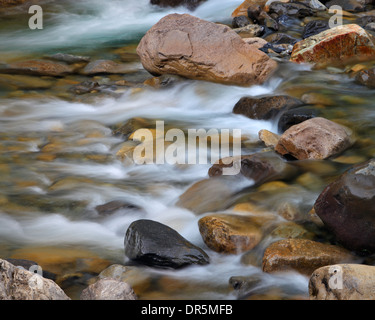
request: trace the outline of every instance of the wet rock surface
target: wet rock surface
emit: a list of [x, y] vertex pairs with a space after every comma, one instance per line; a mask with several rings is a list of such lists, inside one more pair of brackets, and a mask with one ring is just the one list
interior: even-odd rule
[[268, 222], [272, 221], [274, 217], [268, 216], [248, 217], [236, 215], [222, 214], [217, 214], [215, 215], [209, 215], [202, 218], [198, 221], [199, 231], [206, 245], [211, 249], [217, 252], [232, 254], [237, 254], [254, 248], [261, 240], [263, 236], [263, 230]]
[[73, 73], [73, 68], [63, 63], [54, 62], [45, 60], [30, 60], [26, 61], [23, 61], [11, 63], [10, 64], [0, 65], [0, 73], [21, 74], [41, 76], [62, 76]]
[[331, 121], [320, 117], [316, 117], [305, 121], [299, 124], [293, 126], [283, 133], [274, 149], [282, 155], [290, 155], [300, 160], [309, 159], [325, 159], [339, 154], [354, 144], [353, 132], [350, 129], [335, 123]]
[[193, 10], [197, 7], [203, 2], [206, 0], [150, 0], [150, 3], [153, 5], [157, 5], [163, 7], [171, 7], [184, 6], [191, 10]]
[[[75, 34], [59, 33], [59, 39], [50, 36], [69, 29], [69, 15], [79, 6], [72, 2], [63, 11], [51, 1], [42, 1], [49, 26], [44, 40], [39, 31], [30, 31], [30, 39], [22, 36], [13, 53], [7, 48], [22, 31], [19, 26], [28, 16], [25, 10], [41, 1], [0, 0], [2, 23], [0, 38], [5, 41], [0, 54], [0, 146], [2, 150], [0, 158], [0, 239], [0, 255], [17, 267], [12, 276], [0, 279], [0, 294], [7, 299], [58, 299], [63, 298], [97, 300], [214, 298], [261, 299], [373, 299], [372, 274], [374, 243], [373, 211], [374, 203], [373, 159], [375, 152], [373, 121], [374, 54], [373, 41], [375, 21], [372, 2], [359, 0], [337, 1], [271, 1], [245, 0], [229, 17], [221, 18], [222, 1], [152, 0], [146, 9], [145, 21], [124, 21], [134, 13], [126, 2], [109, 1], [99, 16], [91, 7], [79, 22], [77, 18], [86, 4], [82, 3], [72, 22], [83, 29]], [[167, 121], [167, 128], [181, 128], [184, 133], [192, 127], [242, 128], [241, 156], [224, 158], [213, 164], [203, 167], [180, 164], [168, 166], [137, 166], [130, 160], [139, 141], [133, 139], [136, 129], [149, 129], [155, 138], [155, 119]], [[54, 281], [66, 296], [52, 284], [48, 292], [30, 291], [30, 281], [18, 270], [43, 267], [43, 277]], [[329, 5], [343, 6], [344, 26], [328, 29]], [[206, 248], [212, 259], [202, 250], [165, 225], [155, 225], [158, 218], [170, 221]], [[156, 51], [142, 60], [135, 50], [150, 21], [157, 26], [145, 41], [142, 54]], [[118, 4], [123, 21], [117, 23], [117, 11], [103, 29], [98, 27]], [[285, 133], [297, 125], [300, 130], [286, 140]], [[237, 166], [235, 176], [223, 174], [223, 170]], [[155, 219], [141, 225], [131, 223], [144, 217]], [[348, 131], [343, 126], [354, 130], [358, 138], [354, 144]], [[60, 30], [60, 11], [68, 22]], [[323, 118], [330, 124], [309, 127]], [[117, 27], [130, 22], [126, 34]], [[170, 15], [173, 9], [192, 15]], [[131, 226], [124, 243], [124, 225]], [[163, 29], [153, 20], [162, 16]], [[64, 45], [82, 40], [75, 48]], [[194, 18], [194, 12], [210, 21]], [[312, 274], [309, 288], [305, 279]], [[344, 261], [357, 264], [335, 264]]]
[[310, 276], [317, 268], [332, 264], [344, 262], [352, 262], [355, 258], [350, 252], [341, 247], [322, 243], [305, 239], [285, 239], [273, 243], [267, 247], [264, 253], [262, 267], [264, 272], [281, 272], [291, 270], [295, 270], [299, 272]]
[[166, 268], [179, 268], [194, 264], [201, 265], [209, 264], [209, 256], [201, 249], [192, 244], [171, 228], [158, 222], [150, 220], [139, 220], [132, 223], [129, 227], [126, 233], [124, 242], [125, 246], [125, 255], [130, 259], [139, 263], [155, 267]]
[[247, 97], [242, 97], [236, 104], [233, 109], [233, 113], [237, 114], [241, 114], [252, 119], [264, 120], [268, 120], [277, 116], [281, 112], [293, 108], [300, 106], [304, 103], [298, 99], [292, 97], [286, 96], [272, 96], [270, 97], [257, 98]]
[[[295, 168], [273, 152], [265, 152], [263, 153], [257, 153], [250, 155], [245, 155], [237, 158], [223, 159], [221, 160], [210, 168], [208, 173], [210, 177], [215, 177], [223, 175], [223, 170], [235, 166], [240, 166], [239, 173], [243, 176], [254, 181], [255, 186], [269, 181], [281, 179], [291, 176], [296, 173]], [[227, 161], [231, 159], [231, 162]]]
[[356, 165], [343, 174], [325, 188], [316, 201], [314, 207], [317, 214], [328, 228], [332, 231], [338, 241], [348, 248], [359, 252], [368, 253], [374, 252], [375, 229], [374, 208], [375, 195], [374, 191], [375, 181], [375, 160], [372, 159], [364, 163]]

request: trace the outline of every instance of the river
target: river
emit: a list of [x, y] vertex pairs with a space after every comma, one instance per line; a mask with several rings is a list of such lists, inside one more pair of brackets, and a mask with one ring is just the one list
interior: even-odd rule
[[[143, 272], [153, 279], [164, 279], [143, 292], [140, 298], [183, 299], [237, 299], [228, 282], [231, 276], [253, 276], [261, 280], [253, 291], [269, 297], [286, 298], [308, 298], [308, 278], [295, 272], [271, 275], [263, 273], [259, 266], [241, 264], [241, 255], [227, 255], [216, 253], [206, 247], [199, 233], [197, 222], [200, 217], [189, 210], [176, 206], [177, 198], [194, 183], [206, 178], [210, 164], [178, 166], [174, 165], [127, 165], [115, 155], [124, 141], [119, 137], [112, 135], [111, 126], [136, 118], [164, 121], [177, 128], [193, 128], [240, 129], [249, 142], [243, 152], [253, 153], [259, 150], [257, 143], [259, 129], [277, 130], [277, 122], [254, 120], [232, 113], [233, 106], [242, 96], [255, 96], [308, 91], [322, 94], [332, 101], [333, 107], [322, 107], [322, 113], [330, 119], [344, 119], [368, 138], [374, 137], [372, 100], [375, 94], [366, 88], [353, 84], [353, 80], [343, 70], [313, 71], [306, 67], [285, 63], [276, 75], [263, 85], [248, 87], [228, 86], [200, 81], [183, 81], [170, 88], [163, 89], [121, 90], [97, 100], [72, 101], [61, 96], [64, 86], [57, 84], [46, 90], [15, 90], [6, 86], [0, 86], [0, 173], [0, 257], [20, 257], [28, 251], [27, 257], [49, 261], [43, 248], [47, 247], [58, 256], [61, 248], [61, 257], [56, 258], [56, 264], [68, 264], [65, 276], [72, 281], [63, 282], [63, 287], [74, 300], [88, 283], [83, 280], [86, 273], [79, 266], [77, 262], [65, 257], [66, 252], [81, 250], [92, 253], [112, 264], [125, 264], [129, 261], [124, 255], [124, 235], [131, 222], [138, 219], [153, 219], [172, 227], [191, 242], [205, 249], [211, 259], [210, 265], [189, 267], [181, 270], [164, 270], [144, 268]], [[61, 52], [112, 59], [116, 49], [125, 47], [133, 54], [136, 45], [145, 32], [162, 17], [172, 12], [190, 12], [185, 8], [162, 9], [149, 5], [149, 0], [132, 1], [128, 0], [84, 0], [78, 1], [48, 2], [44, 7], [44, 30], [29, 30], [27, 24], [28, 14], [5, 14], [1, 17], [0, 32], [0, 62]], [[208, 0], [191, 13], [205, 20], [230, 24], [230, 13], [243, 1], [239, 0]], [[332, 163], [326, 175], [323, 163], [318, 187], [306, 191], [304, 201], [312, 205], [317, 195], [331, 177], [347, 168], [349, 164], [344, 161]], [[99, 216], [94, 207], [114, 200], [120, 200], [133, 205], [106, 216]], [[349, 162], [354, 157], [365, 160], [374, 150], [372, 144], [363, 144], [346, 153]], [[123, 77], [130, 81], [141, 81], [151, 76], [143, 70], [139, 60], [129, 62], [136, 71]], [[40, 152], [47, 144], [56, 156], [52, 159], [40, 157]], [[263, 247], [271, 240], [269, 235], [259, 247]], [[251, 181], [244, 181], [244, 186], [251, 186]]]

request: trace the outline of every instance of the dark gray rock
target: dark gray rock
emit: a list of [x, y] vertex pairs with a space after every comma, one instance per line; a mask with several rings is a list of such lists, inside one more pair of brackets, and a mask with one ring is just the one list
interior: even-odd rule
[[307, 23], [304, 29], [302, 34], [302, 38], [304, 39], [317, 34], [326, 30], [329, 29], [328, 21], [319, 20], [315, 20]]
[[235, 28], [241, 28], [246, 26], [252, 23], [248, 17], [244, 16], [237, 16], [232, 19], [232, 27]]
[[283, 33], [273, 33], [265, 38], [267, 41], [275, 45], [282, 44], [289, 44], [293, 45], [300, 40], [298, 39], [297, 39], [287, 34]]
[[269, 6], [269, 14], [275, 13], [279, 16], [286, 15], [291, 17], [302, 18], [315, 15], [316, 11], [303, 4], [299, 3], [282, 3], [284, 2], [274, 1], [276, 2], [272, 2]]
[[327, 8], [336, 5], [340, 6], [343, 10], [351, 12], [359, 12], [366, 11], [366, 7], [370, 2], [371, 4], [372, 0], [332, 0], [326, 3]]
[[247, 12], [249, 18], [252, 22], [257, 23], [259, 22], [259, 16], [263, 11], [260, 5], [252, 5], [248, 7]]
[[130, 259], [138, 263], [154, 267], [169, 268], [179, 268], [194, 264], [204, 265], [209, 263], [209, 257], [203, 250], [189, 242], [173, 229], [156, 221], [150, 220], [142, 219], [133, 222], [127, 230], [124, 241], [125, 249], [125, 255]]
[[152, 0], [149, 2], [153, 5], [157, 5], [163, 7], [171, 7], [184, 6], [191, 10], [193, 10], [197, 8], [201, 3], [205, 1], [206, 0]]
[[290, 128], [292, 126], [315, 117], [319, 116], [319, 112], [315, 108], [307, 106], [303, 106], [301, 107], [293, 108], [281, 113], [281, 115], [278, 122], [278, 130], [279, 132], [283, 132]]

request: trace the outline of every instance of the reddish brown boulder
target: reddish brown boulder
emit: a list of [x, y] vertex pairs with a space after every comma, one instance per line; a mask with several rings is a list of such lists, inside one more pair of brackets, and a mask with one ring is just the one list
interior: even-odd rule
[[279, 140], [275, 150], [282, 155], [290, 155], [299, 160], [313, 159], [320, 160], [325, 159], [338, 154], [350, 147], [354, 142], [351, 130], [348, 128], [321, 117], [317, 117], [305, 121], [299, 124], [293, 126], [286, 130]]
[[305, 239], [286, 239], [275, 242], [268, 246], [264, 253], [262, 267], [264, 272], [280, 272], [294, 270], [307, 275], [310, 275], [317, 269], [324, 266], [337, 263], [353, 261], [354, 257], [350, 252], [341, 247]]
[[243, 85], [250, 85], [262, 83], [267, 80], [277, 67], [277, 63], [259, 50], [243, 41], [240, 36], [227, 26], [206, 21], [187, 14], [170, 14], [163, 18], [149, 30], [139, 43], [137, 50], [144, 68], [153, 75], [170, 74], [175, 74], [193, 79], [210, 81], [228, 84]]
[[290, 60], [297, 63], [309, 63], [315, 65], [316, 68], [323, 68], [327, 66], [338, 66], [350, 63], [370, 60], [375, 58], [375, 51], [374, 38], [362, 28], [358, 25], [354, 24], [349, 24], [335, 27], [327, 30], [298, 42], [294, 46]]

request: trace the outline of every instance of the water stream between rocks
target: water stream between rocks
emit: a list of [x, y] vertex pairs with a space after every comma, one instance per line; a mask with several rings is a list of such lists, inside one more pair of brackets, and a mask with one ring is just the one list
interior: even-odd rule
[[[167, 14], [189, 12], [186, 8], [168, 9], [149, 5], [149, 0], [106, 0], [60, 1], [49, 1], [44, 6], [45, 18], [43, 30], [28, 30], [27, 23], [29, 15], [22, 12], [2, 12], [0, 16], [0, 62], [34, 59], [60, 52], [100, 59], [116, 60], [129, 66], [129, 73], [104, 75], [69, 75], [62, 77], [0, 75], [0, 257], [34, 260], [56, 275], [58, 283], [72, 299], [79, 299], [80, 292], [108, 265], [129, 263], [124, 254], [124, 236], [129, 224], [138, 219], [152, 219], [172, 227], [190, 242], [204, 249], [212, 261], [206, 266], [192, 266], [179, 270], [165, 270], [140, 266], [134, 276], [139, 282], [133, 287], [141, 299], [237, 299], [238, 295], [228, 280], [232, 277], [253, 277], [258, 283], [245, 293], [255, 298], [308, 299], [308, 277], [297, 272], [270, 274], [262, 272], [261, 261], [264, 248], [275, 239], [286, 237], [281, 233], [269, 232], [252, 252], [251, 262], [244, 263], [243, 254], [221, 254], [207, 248], [199, 232], [197, 221], [205, 214], [215, 212], [215, 208], [200, 216], [176, 204], [180, 196], [196, 182], [207, 179], [210, 165], [138, 165], [126, 163], [117, 153], [124, 145], [124, 138], [113, 134], [113, 128], [136, 118], [138, 128], [145, 124], [152, 129], [156, 120], [162, 120], [171, 128], [240, 129], [246, 140], [243, 145], [242, 154], [251, 154], [265, 149], [258, 139], [258, 132], [263, 128], [277, 133], [277, 120], [254, 120], [231, 112], [240, 97], [287, 94], [299, 98], [308, 92], [316, 101], [315, 106], [322, 116], [340, 122], [355, 130], [360, 142], [334, 160], [301, 162], [302, 172], [284, 188], [273, 189], [272, 193], [257, 199], [257, 204], [273, 211], [287, 199], [307, 215], [319, 194], [332, 179], [354, 164], [375, 156], [375, 113], [373, 109], [374, 91], [355, 83], [346, 70], [336, 68], [318, 70], [284, 61], [275, 75], [263, 85], [241, 87], [190, 80], [183, 80], [163, 89], [137, 85], [152, 77], [142, 66], [135, 52], [137, 43], [149, 28]], [[207, 0], [192, 13], [205, 20], [231, 24], [230, 14], [243, 1]], [[98, 82], [104, 89], [95, 93], [79, 95], [71, 91], [71, 87], [88, 80]], [[126, 203], [106, 214], [100, 213], [97, 207], [112, 201]], [[315, 238], [324, 239], [326, 230], [313, 227], [308, 230]], [[242, 179], [236, 187], [242, 189], [252, 186], [251, 180]], [[130, 82], [132, 86], [112, 85], [123, 80]], [[234, 213], [233, 206], [217, 212]], [[288, 221], [280, 216], [279, 225]], [[214, 185], [208, 194], [215, 196]]]

